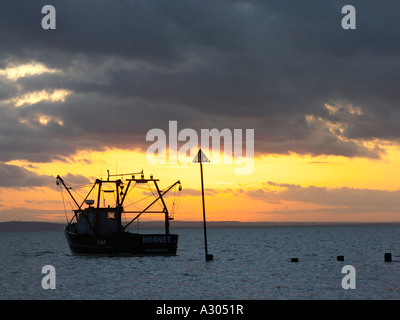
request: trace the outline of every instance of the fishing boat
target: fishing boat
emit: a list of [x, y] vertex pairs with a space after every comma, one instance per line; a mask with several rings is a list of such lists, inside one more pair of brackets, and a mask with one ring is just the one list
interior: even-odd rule
[[[94, 255], [176, 255], [179, 235], [170, 233], [170, 220], [173, 220], [173, 216], [169, 211], [163, 196], [173, 188], [182, 190], [181, 184], [178, 180], [170, 186], [161, 191], [158, 185], [158, 179], [153, 179], [152, 175], [147, 180], [142, 172], [136, 173], [110, 175], [108, 170], [107, 180], [97, 178], [80, 205], [72, 193], [74, 187], [70, 186], [58, 175], [56, 182], [62, 192], [66, 190], [76, 209], [73, 209], [73, 217], [68, 221], [64, 231], [70, 249], [73, 254]], [[162, 213], [165, 219], [164, 224], [165, 231], [161, 233], [134, 233], [128, 230], [128, 226], [145, 213]], [[143, 209], [130, 211], [123, 208], [133, 188], [145, 184], [155, 185], [155, 190], [151, 192], [155, 199]], [[122, 223], [122, 217], [127, 214], [137, 214], [130, 222]], [[162, 210], [153, 210], [152, 208], [158, 202]], [[112, 199], [111, 204], [106, 204], [105, 195]], [[139, 178], [135, 178], [136, 174], [140, 174]], [[130, 178], [124, 178], [127, 174]]]

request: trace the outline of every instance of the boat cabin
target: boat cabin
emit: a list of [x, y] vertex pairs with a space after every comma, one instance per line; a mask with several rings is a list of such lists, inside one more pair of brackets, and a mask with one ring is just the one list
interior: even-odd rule
[[116, 212], [109, 208], [102, 208], [98, 209], [92, 208], [88, 208], [81, 211], [75, 210], [76, 215], [77, 213], [76, 234], [84, 234], [106, 236], [118, 233], [120, 231], [119, 224], [116, 218]]

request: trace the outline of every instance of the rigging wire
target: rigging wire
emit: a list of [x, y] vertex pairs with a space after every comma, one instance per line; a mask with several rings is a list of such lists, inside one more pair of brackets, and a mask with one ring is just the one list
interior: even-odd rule
[[[171, 213], [171, 217], [173, 220], [175, 212], [177, 212], [181, 201], [181, 192], [182, 188], [181, 185], [176, 185], [174, 191], [174, 195], [173, 202], [170, 213]], [[176, 195], [177, 191], [177, 187], [178, 189], [178, 196]]]
[[[64, 191], [62, 187], [60, 185], [59, 188], [61, 195], [63, 203], [64, 210], [67, 223], [69, 223], [69, 220], [66, 207], [66, 203], [67, 201], [71, 209], [72, 212], [74, 209], [70, 199], [68, 198], [70, 197], [64, 197]], [[67, 199], [69, 200], [66, 200]]]
[[[155, 198], [157, 198], [157, 197], [154, 193], [150, 187], [151, 186], [147, 183], [149, 189]], [[161, 205], [159, 201], [157, 201], [157, 203], [161, 209], [164, 209], [162, 205]]]
[[68, 220], [67, 211], [66, 209], [64, 196], [62, 188], [58, 183], [57, 185], [58, 187], [61, 195], [64, 209], [66, 221], [68, 224]]

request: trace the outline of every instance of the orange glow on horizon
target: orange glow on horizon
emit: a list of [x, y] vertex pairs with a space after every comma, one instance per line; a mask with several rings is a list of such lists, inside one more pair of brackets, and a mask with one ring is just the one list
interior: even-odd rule
[[[318, 204], [295, 198], [289, 199], [296, 185], [302, 191], [312, 192], [309, 187], [324, 188], [328, 191], [342, 188], [380, 190], [391, 192], [399, 190], [400, 173], [396, 171], [400, 161], [400, 153], [397, 146], [388, 147], [386, 156], [380, 160], [372, 160], [357, 158], [353, 159], [331, 156], [320, 157], [289, 155], [269, 155], [255, 158], [254, 172], [246, 176], [235, 175], [235, 164], [203, 164], [206, 195], [207, 221], [383, 221], [400, 221], [397, 212], [379, 211], [358, 212], [359, 208], [352, 213], [350, 209], [343, 207], [344, 213], [340, 215], [340, 206]], [[202, 217], [199, 165], [190, 163], [186, 165], [174, 164], [151, 165], [147, 163], [145, 152], [115, 149], [109, 149], [103, 152], [81, 151], [66, 162], [58, 161], [30, 164], [24, 161], [10, 161], [9, 164], [21, 166], [39, 175], [54, 176], [54, 184], [56, 175], [64, 177], [69, 174], [85, 176], [93, 183], [95, 178], [107, 179], [107, 168], [111, 174], [144, 171], [146, 178], [151, 174], [160, 181], [160, 187], [165, 188], [180, 179], [183, 189], [179, 210], [175, 214], [175, 221], [201, 221]], [[25, 188], [0, 188], [0, 199], [3, 211], [0, 217], [1, 221], [18, 220], [66, 221], [64, 207], [59, 192], [54, 188], [45, 187]], [[163, 220], [163, 215], [143, 217], [143, 220]], [[292, 186], [292, 190], [285, 192], [285, 185]], [[71, 208], [67, 206], [68, 215], [71, 215]], [[166, 199], [171, 202], [171, 196]]]

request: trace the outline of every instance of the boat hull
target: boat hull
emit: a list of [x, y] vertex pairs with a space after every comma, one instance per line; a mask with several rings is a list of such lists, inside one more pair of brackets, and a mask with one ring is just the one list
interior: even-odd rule
[[64, 232], [70, 249], [73, 254], [90, 255], [164, 255], [176, 255], [178, 240], [178, 235], [174, 234], [141, 234], [126, 232], [119, 234], [107, 236], [83, 235], [71, 232], [66, 229]]

